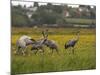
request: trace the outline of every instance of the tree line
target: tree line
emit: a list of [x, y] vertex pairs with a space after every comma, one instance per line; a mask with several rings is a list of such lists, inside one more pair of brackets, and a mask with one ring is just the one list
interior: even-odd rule
[[[71, 20], [70, 23], [67, 21], [67, 19], [72, 18], [88, 19], [95, 19], [96, 17], [96, 9], [95, 5], [92, 9], [90, 6], [81, 5], [80, 4], [78, 8], [74, 8], [70, 7], [67, 5], [56, 5], [49, 3], [46, 4], [48, 5], [39, 5], [38, 2], [34, 2], [34, 5], [29, 7], [26, 7], [24, 4], [24, 7], [20, 5], [14, 6], [12, 4], [11, 8], [12, 8], [11, 12], [12, 16], [11, 15], [12, 19], [12, 26], [18, 26], [16, 27], [24, 26], [28, 26], [41, 25], [45, 24], [50, 25], [52, 24], [63, 25], [71, 24]], [[28, 12], [32, 13], [31, 18], [28, 17], [27, 12]], [[35, 6], [36, 8], [36, 10], [34, 11], [29, 10], [29, 8], [33, 8], [33, 10]]]

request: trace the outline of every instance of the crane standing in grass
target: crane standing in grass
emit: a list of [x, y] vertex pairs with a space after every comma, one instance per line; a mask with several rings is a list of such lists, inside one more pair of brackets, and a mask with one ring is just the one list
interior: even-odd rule
[[73, 55], [74, 53], [74, 47], [79, 40], [79, 32], [78, 30], [76, 39], [72, 39], [65, 43], [65, 49], [67, 49], [71, 47], [73, 48], [72, 51]]
[[38, 40], [35, 42], [34, 43], [31, 50], [36, 50], [35, 55], [37, 52], [38, 51], [41, 49], [44, 53], [43, 45], [44, 45], [50, 48], [51, 51], [52, 49], [52, 54], [55, 49], [58, 54], [59, 54], [58, 50], [58, 46], [56, 42], [53, 40], [49, 40], [48, 37], [48, 29], [47, 29], [43, 31], [42, 30], [43, 38], [39, 40]]
[[[47, 39], [44, 44], [45, 45], [49, 48], [50, 48], [50, 49], [52, 52], [53, 54], [54, 49], [57, 53], [58, 54], [59, 54], [58, 45], [55, 41], [47, 38]], [[45, 31], [44, 32], [45, 36], [48, 36], [48, 29]]]
[[26, 50], [27, 46], [33, 44], [35, 40], [30, 37], [26, 35], [21, 36], [17, 41], [16, 44], [17, 47], [16, 54], [19, 54], [20, 52], [21, 51], [24, 56], [25, 54], [25, 50], [26, 52], [25, 48]]
[[46, 43], [47, 37], [47, 35], [46, 37], [44, 31], [42, 31], [43, 38], [35, 41], [32, 45], [31, 51], [32, 51], [36, 50], [35, 54], [40, 50], [42, 50], [43, 54], [44, 52], [44, 48], [43, 48], [45, 41]]

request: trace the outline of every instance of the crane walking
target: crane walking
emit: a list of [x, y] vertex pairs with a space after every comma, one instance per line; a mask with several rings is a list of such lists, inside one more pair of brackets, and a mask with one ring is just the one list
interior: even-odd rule
[[72, 48], [72, 52], [74, 55], [74, 47], [79, 40], [79, 32], [80, 34], [79, 30], [76, 34], [77, 38], [76, 36], [76, 39], [72, 39], [65, 43], [65, 49], [71, 48], [72, 46], [73, 50]]

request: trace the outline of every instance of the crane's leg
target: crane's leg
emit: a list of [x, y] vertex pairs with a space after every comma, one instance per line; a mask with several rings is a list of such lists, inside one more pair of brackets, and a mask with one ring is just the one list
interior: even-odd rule
[[51, 54], [53, 54], [53, 49], [50, 50], [52, 51]]
[[42, 51], [44, 55], [44, 48], [42, 48]]
[[69, 52], [67, 53], [71, 54], [71, 52], [72, 48], [70, 46], [68, 49]]
[[71, 52], [71, 47], [67, 47], [67, 49], [65, 49], [69, 55]]
[[71, 54], [71, 52], [72, 48], [70, 47], [67, 48], [67, 53], [70, 54]]
[[36, 55], [38, 51], [38, 50], [37, 48], [35, 54]]
[[31, 51], [29, 49], [27, 45], [25, 49], [25, 55], [26, 53], [29, 57], [31, 55]]
[[59, 56], [59, 52], [57, 48], [56, 51]]
[[18, 46], [16, 51], [15, 54], [19, 54], [20, 52], [20, 48], [22, 48]]
[[73, 46], [72, 52], [74, 55], [74, 48]]
[[22, 48], [22, 53], [24, 57], [25, 55], [25, 51], [26, 47], [24, 48]]
[[41, 51], [44, 55], [44, 49], [45, 48], [41, 47], [38, 49], [41, 50]]

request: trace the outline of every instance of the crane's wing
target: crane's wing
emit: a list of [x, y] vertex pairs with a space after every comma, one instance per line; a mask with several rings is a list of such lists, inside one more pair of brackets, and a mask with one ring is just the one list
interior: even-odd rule
[[74, 42], [73, 38], [72, 40], [69, 40], [67, 44], [70, 45], [72, 45]]

